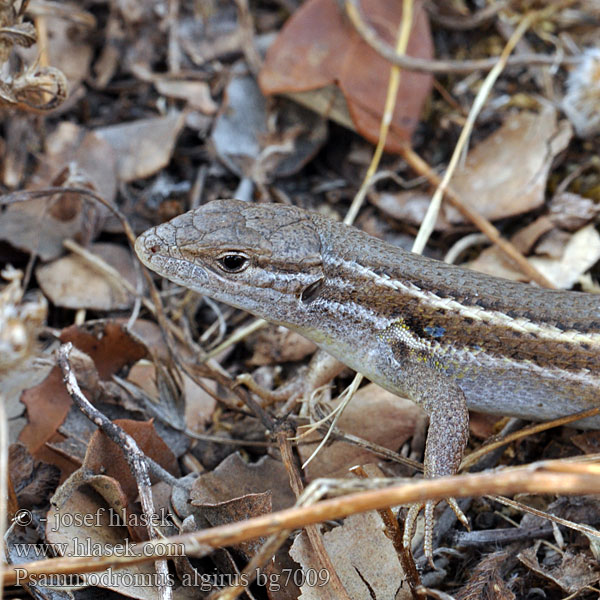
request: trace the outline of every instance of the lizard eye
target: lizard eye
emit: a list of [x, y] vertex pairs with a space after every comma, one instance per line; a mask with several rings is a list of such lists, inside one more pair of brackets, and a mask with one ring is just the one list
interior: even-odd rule
[[241, 271], [247, 267], [249, 263], [248, 259], [246, 256], [239, 254], [226, 254], [217, 259], [219, 266], [225, 271], [229, 273], [237, 273]]

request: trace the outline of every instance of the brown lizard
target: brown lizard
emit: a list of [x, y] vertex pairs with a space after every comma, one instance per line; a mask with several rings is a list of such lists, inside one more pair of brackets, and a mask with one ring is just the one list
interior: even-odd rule
[[[600, 387], [600, 295], [543, 289], [478, 273], [413, 254], [323, 216], [291, 206], [250, 204], [234, 200], [219, 200], [177, 217], [139, 236], [135, 250], [144, 264], [171, 281], [301, 333], [347, 365], [392, 392], [416, 401], [429, 414], [430, 422], [424, 462], [425, 476], [436, 477], [457, 472], [468, 438], [468, 407], [484, 412], [540, 420], [556, 418], [596, 406]], [[434, 501], [425, 505], [425, 552], [431, 562]], [[409, 545], [420, 506], [412, 506], [406, 520], [404, 542]], [[580, 423], [589, 427], [600, 426], [600, 417]], [[462, 514], [452, 499], [451, 505]]]

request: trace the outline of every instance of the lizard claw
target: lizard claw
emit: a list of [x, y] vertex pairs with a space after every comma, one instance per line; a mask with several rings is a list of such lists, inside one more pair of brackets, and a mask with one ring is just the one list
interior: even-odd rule
[[[404, 524], [403, 544], [405, 551], [411, 551], [411, 543], [416, 527], [416, 522], [419, 514], [423, 509], [425, 522], [424, 533], [424, 554], [431, 567], [435, 570], [437, 570], [433, 560], [433, 541], [434, 519], [434, 510], [439, 501], [430, 500], [424, 503], [419, 503], [411, 505]], [[446, 501], [452, 509], [461, 523], [470, 531], [470, 526], [468, 520], [454, 498], [447, 498]]]

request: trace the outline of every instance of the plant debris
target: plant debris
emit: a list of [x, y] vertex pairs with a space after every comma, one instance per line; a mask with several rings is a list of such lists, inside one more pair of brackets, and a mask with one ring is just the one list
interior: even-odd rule
[[[421, 408], [370, 383], [363, 383], [341, 413], [352, 372], [328, 360], [305, 338], [155, 277], [140, 265], [132, 248], [136, 234], [214, 199], [236, 197], [251, 202], [293, 204], [341, 220], [357, 209], [357, 227], [409, 250], [424, 219], [433, 231], [425, 253], [500, 277], [598, 294], [600, 254], [600, 9], [596, 0], [530, 1], [353, 0], [164, 2], [6, 0], [0, 3], [0, 378], [6, 439], [5, 583], [7, 596], [154, 598], [352, 599], [449, 598], [597, 598], [600, 581], [596, 466], [583, 463], [598, 455], [600, 433], [571, 426], [521, 431], [497, 449], [492, 441], [524, 426], [502, 415], [472, 414], [468, 453], [484, 474], [449, 482], [472, 496], [461, 505], [472, 526], [467, 532], [449, 510], [436, 515], [434, 571], [422, 556], [418, 532], [410, 553], [402, 544], [402, 523], [409, 507], [375, 502], [391, 489], [413, 490], [422, 461], [427, 423]], [[505, 482], [510, 493], [545, 482], [543, 495], [484, 496], [488, 486]], [[451, 174], [439, 214], [429, 214], [430, 200], [445, 174]], [[389, 126], [380, 160], [371, 162], [384, 127]], [[421, 482], [417, 498], [430, 497], [432, 481]], [[513, 468], [540, 460], [546, 465], [514, 473]]]

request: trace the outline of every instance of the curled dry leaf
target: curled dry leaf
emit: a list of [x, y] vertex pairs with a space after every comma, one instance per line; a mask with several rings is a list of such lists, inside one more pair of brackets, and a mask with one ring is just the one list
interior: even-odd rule
[[[66, 100], [68, 93], [68, 85], [66, 77], [59, 69], [52, 67], [42, 67], [34, 66], [13, 79], [9, 92], [14, 104], [21, 104], [33, 109], [40, 111], [50, 110], [57, 107]], [[6, 102], [9, 98], [4, 93], [1, 98]]]
[[[336, 83], [343, 93], [356, 130], [370, 141], [377, 142], [387, 91], [390, 69], [390, 64], [366, 44], [348, 21], [335, 0], [308, 0], [292, 15], [267, 53], [265, 62], [259, 76], [259, 82], [264, 95], [306, 91], [324, 87]], [[429, 94], [432, 80], [430, 75], [403, 70], [395, 108], [385, 149], [389, 152], [399, 152], [410, 140], [411, 135], [418, 123], [424, 102]], [[394, 47], [402, 16], [401, 2], [389, 2], [385, 0], [366, 0], [361, 3], [364, 17], [382, 39]], [[407, 53], [412, 56], [429, 59], [433, 56], [433, 48], [427, 15], [420, 1], [415, 1], [413, 22]]]
[[550, 547], [543, 547], [548, 558], [547, 564], [540, 564], [537, 554], [542, 542], [537, 542], [534, 546], [519, 553], [518, 558], [521, 563], [541, 577], [552, 582], [561, 589], [564, 593], [578, 595], [583, 589], [600, 581], [600, 572], [596, 559], [579, 552], [574, 554], [569, 548], [561, 555]]
[[[46, 32], [43, 51], [47, 58], [48, 64], [54, 67], [60, 67], [61, 76], [68, 82], [68, 87], [71, 92], [80, 86], [88, 75], [93, 54], [90, 35], [90, 30], [95, 24], [93, 20], [72, 20], [64, 18], [55, 10], [47, 10], [44, 15], [40, 15]], [[35, 65], [39, 57], [40, 50], [39, 45], [25, 50], [19, 48], [19, 54], [27, 64]], [[82, 12], [77, 3], [59, 3], [61, 12], [76, 15]]]
[[[36, 268], [36, 276], [43, 291], [55, 305], [76, 310], [83, 308], [104, 311], [129, 309], [132, 305], [134, 298], [124, 289], [119, 280], [114, 279], [95, 267], [79, 255], [71, 254], [46, 265]], [[131, 252], [120, 245], [104, 243], [96, 243], [88, 249], [117, 271], [123, 279], [135, 287], [135, 271]]]

